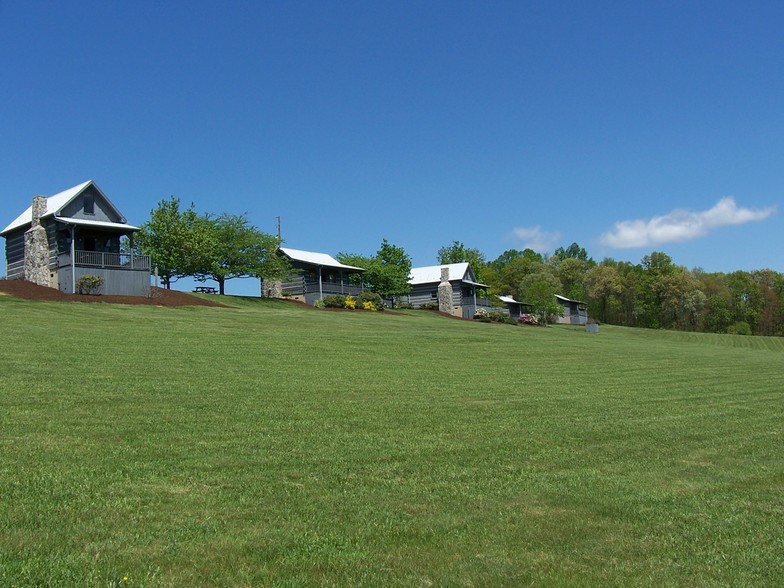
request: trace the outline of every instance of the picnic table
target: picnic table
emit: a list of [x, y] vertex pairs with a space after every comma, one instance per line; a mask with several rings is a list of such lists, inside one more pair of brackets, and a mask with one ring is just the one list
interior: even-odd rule
[[194, 288], [193, 292], [198, 293], [216, 294], [218, 290], [214, 287], [208, 286], [198, 286]]

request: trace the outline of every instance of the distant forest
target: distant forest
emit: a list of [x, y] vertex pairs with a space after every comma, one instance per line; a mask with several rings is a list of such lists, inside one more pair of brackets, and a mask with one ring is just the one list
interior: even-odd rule
[[438, 251], [438, 263], [470, 262], [479, 281], [491, 286], [491, 294], [512, 295], [519, 301], [528, 302], [527, 298], [541, 292], [543, 283], [556, 293], [588, 304], [590, 318], [598, 322], [626, 326], [751, 335], [784, 336], [784, 274], [769, 269], [712, 273], [677, 265], [667, 253], [653, 251], [637, 264], [608, 258], [598, 263], [587, 255], [586, 250], [575, 243], [566, 248], [558, 248], [552, 256], [544, 256], [529, 249], [506, 251], [495, 260], [487, 262], [481, 252], [456, 242]]

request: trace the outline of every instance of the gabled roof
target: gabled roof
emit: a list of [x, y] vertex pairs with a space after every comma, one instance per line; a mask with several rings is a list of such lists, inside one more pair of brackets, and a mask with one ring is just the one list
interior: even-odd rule
[[281, 247], [279, 250], [292, 260], [319, 266], [350, 270], [360, 272], [366, 271], [365, 269], [340, 263], [336, 259], [329, 255], [324, 253], [313, 252]]
[[498, 296], [499, 300], [507, 304], [519, 304], [525, 306], [532, 306], [531, 304], [515, 300], [512, 296], [504, 295], [500, 296]]
[[555, 294], [557, 295], [555, 295], [557, 299], [563, 302], [571, 302], [579, 304], [588, 304], [584, 302], [576, 300], [572, 300], [563, 296]]
[[[63, 209], [86, 189], [92, 185], [99, 193], [122, 221], [122, 223], [103, 223], [102, 226], [110, 226], [114, 228], [123, 228], [133, 230], [138, 229], [125, 224], [125, 218], [100, 189], [92, 180], [88, 181], [46, 198], [46, 212], [42, 216], [42, 219], [53, 215], [57, 216]], [[32, 223], [32, 203], [26, 210], [0, 232], [0, 236]], [[79, 219], [72, 219], [62, 218], [63, 222], [71, 222], [73, 225]], [[79, 224], [87, 224], [83, 222]]]
[[439, 283], [441, 280], [441, 269], [446, 267], [449, 271], [449, 281], [460, 281], [467, 284], [483, 288], [487, 288], [490, 286], [473, 281], [465, 276], [472, 276], [468, 262], [462, 262], [460, 263], [419, 267], [411, 269], [410, 275], [408, 283], [413, 286], [414, 285], [433, 283]]
[[509, 296], [498, 296], [498, 297], [500, 301], [505, 303], [522, 304], [521, 302], [516, 301], [513, 297]]

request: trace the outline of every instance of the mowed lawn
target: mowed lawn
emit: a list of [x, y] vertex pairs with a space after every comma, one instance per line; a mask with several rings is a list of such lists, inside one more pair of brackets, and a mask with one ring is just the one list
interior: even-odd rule
[[169, 308], [23, 301], [0, 295], [0, 586], [771, 586], [784, 584], [784, 340], [635, 330], [605, 326], [595, 335], [570, 327], [531, 328], [451, 320], [429, 312], [383, 313], [315, 311], [273, 301], [228, 299], [233, 308]]

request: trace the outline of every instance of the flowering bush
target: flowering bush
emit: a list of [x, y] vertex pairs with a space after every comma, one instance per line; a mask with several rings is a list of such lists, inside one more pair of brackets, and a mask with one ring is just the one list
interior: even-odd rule
[[[384, 303], [379, 294], [373, 292], [365, 291], [360, 294], [357, 298], [357, 306], [367, 310], [384, 310]], [[372, 306], [372, 308], [368, 306], [369, 302]]]
[[356, 299], [350, 295], [345, 296], [344, 304], [344, 308], [352, 310], [356, 308]]
[[370, 301], [366, 301], [362, 303], [362, 306], [364, 310], [373, 311], [377, 310], [375, 304]]
[[532, 314], [522, 313], [518, 319], [519, 324], [538, 325], [539, 323], [535, 315]]

